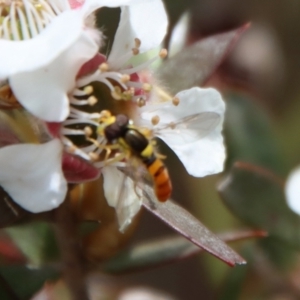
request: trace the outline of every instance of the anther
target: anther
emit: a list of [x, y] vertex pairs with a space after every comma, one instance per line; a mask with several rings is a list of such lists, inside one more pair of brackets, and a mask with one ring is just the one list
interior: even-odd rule
[[180, 102], [180, 99], [178, 97], [174, 97], [172, 100], [172, 102], [174, 106], [178, 106]]
[[139, 49], [137, 48], [133, 48], [132, 51], [133, 55], [138, 55], [139, 53]]
[[158, 124], [160, 120], [159, 116], [157, 115], [155, 116], [153, 116], [151, 120], [151, 121], [154, 126]]
[[127, 90], [122, 93], [122, 99], [125, 100], [131, 100], [134, 94], [134, 88], [131, 88]]
[[144, 98], [141, 97], [137, 99], [137, 105], [140, 107], [142, 107], [146, 105], [146, 102]]
[[148, 83], [144, 83], [142, 87], [142, 89], [146, 92], [150, 92], [152, 88], [152, 86]]
[[70, 145], [67, 149], [68, 152], [72, 154], [74, 154], [76, 152], [77, 148], [75, 145]]
[[106, 63], [102, 63], [101, 65], [100, 63], [99, 70], [102, 72], [107, 72], [109, 68], [109, 65]]
[[87, 126], [84, 128], [84, 132], [86, 137], [90, 137], [91, 136], [93, 132], [91, 127]]
[[42, 4], [37, 2], [37, 3], [34, 4], [34, 7], [39, 11], [41, 11], [43, 8]]
[[170, 124], [169, 125], [171, 129], [175, 129], [176, 125], [174, 122], [170, 122]]
[[123, 74], [121, 78], [121, 82], [123, 83], [127, 83], [130, 79], [130, 75], [126, 74]]
[[98, 101], [98, 99], [94, 96], [90, 96], [87, 101], [90, 106], [91, 106], [95, 105]]
[[141, 40], [137, 38], [134, 39], [135, 44], [135, 48], [140, 48], [141, 44]]
[[111, 92], [112, 97], [116, 100], [121, 100], [122, 98], [122, 92], [119, 86], [115, 86], [114, 89], [115, 90]]
[[93, 93], [93, 87], [90, 85], [87, 86], [83, 88], [85, 89], [83, 89], [86, 94], [88, 95]]
[[162, 59], [166, 57], [168, 53], [167, 49], [161, 49], [160, 53], [159, 54], [160, 58], [162, 58]]
[[92, 152], [88, 153], [88, 154], [91, 159], [91, 160], [96, 161], [100, 160], [99, 159], [99, 155], [93, 152]]

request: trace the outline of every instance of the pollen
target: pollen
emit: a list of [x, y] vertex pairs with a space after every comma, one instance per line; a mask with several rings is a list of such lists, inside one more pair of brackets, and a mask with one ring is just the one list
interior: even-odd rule
[[151, 120], [151, 121], [154, 126], [158, 124], [160, 120], [160, 118], [157, 114], [156, 116], [153, 116]]
[[180, 102], [180, 99], [178, 97], [174, 97], [172, 100], [172, 102], [174, 106], [178, 106]]

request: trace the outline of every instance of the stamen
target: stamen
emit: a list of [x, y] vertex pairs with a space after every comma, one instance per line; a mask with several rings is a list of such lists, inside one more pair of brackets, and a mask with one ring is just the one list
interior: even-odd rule
[[24, 1], [24, 6], [27, 18], [27, 25], [29, 25], [29, 29], [30, 31], [31, 37], [36, 37], [34, 36], [38, 35], [38, 31], [35, 24], [34, 19], [32, 15], [32, 10], [30, 9], [28, 1]]
[[151, 120], [151, 122], [154, 126], [158, 124], [160, 120], [160, 118], [157, 114], [156, 116], [153, 116]]
[[[75, 125], [83, 124], [87, 124], [97, 127], [99, 126], [98, 122], [94, 121], [90, 119], [85, 118], [79, 119], [81, 118], [76, 118], [72, 119], [68, 119], [65, 121], [63, 123], [64, 126]], [[99, 119], [100, 115], [101, 114], [98, 114], [98, 118], [96, 118], [94, 119]]]
[[98, 120], [100, 118], [100, 114], [98, 113], [89, 113], [83, 112], [79, 110], [74, 108], [75, 107], [71, 107], [70, 110], [70, 118], [86, 120]]
[[167, 58], [165, 57], [169, 54], [168, 53], [167, 49], [164, 48], [163, 50], [162, 48], [159, 54], [160, 58], [165, 59], [163, 58]]
[[55, 1], [48, 0], [48, 3], [43, 0], [13, 0], [9, 1], [1, 1], [0, 6], [0, 38], [4, 39], [13, 40], [24, 40], [32, 38], [39, 34], [52, 20], [58, 14], [62, 12], [62, 10], [55, 7]]
[[63, 144], [65, 145], [66, 149], [69, 153], [77, 155], [89, 161], [90, 159], [89, 155], [88, 155], [80, 149], [73, 144], [69, 139], [63, 136], [62, 139]]
[[175, 129], [176, 125], [174, 122], [170, 122], [169, 125], [169, 126], [171, 129]]
[[144, 98], [140, 97], [137, 99], [137, 105], [140, 107], [142, 107], [146, 105], [146, 102]]
[[107, 63], [103, 63], [99, 66], [99, 70], [102, 72], [107, 72], [109, 69], [109, 65]]
[[150, 65], [158, 59], [161, 58], [158, 56], [156, 56], [152, 58], [141, 64], [136, 66], [137, 67], [133, 67], [126, 69], [122, 70], [122, 73], [125, 74], [130, 74], [137, 73], [148, 68], [149, 66]]
[[87, 94], [87, 95], [92, 94], [94, 90], [93, 87], [94, 86], [89, 85], [87, 86], [82, 90]]
[[84, 132], [86, 137], [90, 137], [93, 133], [93, 131], [91, 127], [87, 126], [84, 128]]
[[91, 152], [87, 154], [89, 155], [89, 156], [92, 161], [98, 161], [99, 159], [99, 155], [98, 154], [94, 152]]
[[67, 128], [63, 128], [62, 130], [64, 135], [85, 135], [85, 132], [83, 130], [75, 129]]
[[135, 56], [139, 54], [140, 52], [138, 48], [133, 48], [132, 51], [133, 55]]
[[108, 110], [103, 110], [100, 112], [101, 118], [108, 118], [112, 116], [111, 112]]
[[10, 13], [11, 25], [12, 32], [13, 36], [13, 40], [20, 40], [20, 37], [19, 32], [17, 26], [16, 15], [15, 2], [12, 2]]
[[174, 97], [172, 100], [172, 102], [174, 106], [178, 106], [180, 102], [180, 99], [178, 97]]
[[140, 48], [141, 44], [141, 40], [137, 38], [134, 39], [135, 45], [136, 48]]
[[98, 99], [94, 96], [90, 96], [87, 100], [88, 104], [91, 106], [95, 105], [98, 101]]
[[122, 92], [119, 86], [115, 86], [114, 89], [113, 93], [112, 91], [111, 93], [112, 97], [116, 100], [122, 100]]
[[26, 24], [26, 19], [23, 12], [20, 8], [17, 8], [18, 17], [21, 25], [20, 28], [21, 26], [22, 37], [23, 35], [23, 40], [31, 39], [30, 38], [30, 34], [28, 28]]
[[130, 76], [127, 74], [125, 74], [121, 76], [121, 82], [124, 83], [128, 83], [126, 82], [130, 81]]
[[146, 92], [150, 92], [152, 88], [152, 86], [148, 83], [144, 83], [142, 86], [143, 90]]

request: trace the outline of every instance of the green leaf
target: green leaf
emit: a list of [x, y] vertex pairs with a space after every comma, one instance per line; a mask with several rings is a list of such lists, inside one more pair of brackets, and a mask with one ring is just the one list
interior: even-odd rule
[[300, 220], [299, 216], [290, 210], [286, 203], [283, 188], [283, 181], [267, 170], [245, 163], [236, 163], [231, 171], [219, 186], [219, 191], [222, 198], [231, 211], [243, 221], [253, 226], [267, 231], [271, 237], [274, 237], [300, 250]]
[[5, 230], [15, 243], [32, 264], [39, 265], [46, 261], [53, 260], [58, 257], [60, 251], [58, 251], [54, 234], [52, 227], [46, 223], [32, 223], [28, 224], [23, 224], [19, 226], [12, 227]]
[[235, 43], [247, 27], [246, 25], [242, 27], [225, 33], [219, 34], [205, 38], [185, 48], [185, 49], [164, 62], [157, 72], [156, 77], [162, 82], [168, 84], [171, 93], [175, 94], [182, 90], [190, 88], [194, 86], [202, 86], [216, 70], [220, 63], [224, 60]]
[[263, 166], [274, 170], [280, 174], [284, 171], [285, 166], [283, 161], [284, 155], [279, 151], [278, 142], [271, 125], [271, 121], [268, 117], [253, 100], [237, 95], [230, 95], [227, 105], [227, 113], [225, 125], [226, 133], [226, 144], [229, 156], [227, 160], [227, 165], [231, 166], [233, 162], [240, 160]]
[[[50, 268], [39, 268], [37, 269], [24, 266], [14, 265], [16, 266], [0, 266], [0, 274], [1, 278], [0, 285], [0, 299], [17, 299], [24, 300], [28, 299], [41, 288], [46, 280], [53, 279], [57, 278], [58, 274], [57, 272]], [[10, 289], [17, 297], [7, 297], [7, 291]]]

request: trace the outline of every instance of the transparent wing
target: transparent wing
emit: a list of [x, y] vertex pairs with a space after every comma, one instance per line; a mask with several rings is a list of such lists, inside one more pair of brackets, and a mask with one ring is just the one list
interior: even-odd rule
[[[217, 113], [213, 112], [203, 112], [182, 118], [178, 122], [174, 123], [170, 123], [159, 127], [159, 129], [155, 130], [155, 134], [160, 137], [166, 139], [170, 138], [173, 142], [178, 144], [183, 143], [188, 143], [200, 139], [204, 137], [214, 130], [219, 124], [221, 120], [221, 116]], [[176, 138], [173, 137], [176, 136]]]

